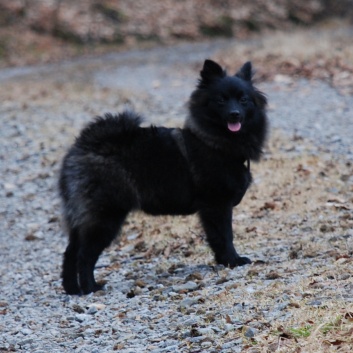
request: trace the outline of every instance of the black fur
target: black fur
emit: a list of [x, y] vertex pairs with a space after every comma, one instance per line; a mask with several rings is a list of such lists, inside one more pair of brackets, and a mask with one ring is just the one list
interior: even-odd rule
[[217, 263], [232, 267], [252, 263], [249, 259], [238, 255], [233, 245], [232, 220], [232, 208], [239, 204], [251, 182], [251, 173], [246, 164], [250, 160], [259, 160], [266, 135], [266, 97], [253, 86], [251, 62], [246, 63], [234, 76], [230, 76], [215, 62], [206, 59], [201, 74], [201, 78], [196, 89], [191, 96], [189, 104], [190, 113], [183, 129], [156, 127], [140, 128], [141, 118], [133, 112], [124, 112], [116, 116], [106, 114], [104, 118], [98, 118], [84, 129], [65, 157], [62, 166], [59, 183], [60, 194], [63, 202], [63, 216], [69, 235], [69, 244], [64, 254], [63, 271], [63, 287], [68, 294], [89, 293], [102, 288], [94, 279], [94, 267], [99, 256], [117, 235], [130, 211], [140, 209], [152, 215], [184, 215], [198, 213], [209, 243], [214, 252]]

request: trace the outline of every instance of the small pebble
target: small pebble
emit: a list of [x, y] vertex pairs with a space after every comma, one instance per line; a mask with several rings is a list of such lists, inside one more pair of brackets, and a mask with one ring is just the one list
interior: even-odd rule
[[197, 289], [198, 285], [194, 282], [193, 281], [189, 281], [184, 284], [176, 285], [172, 287], [175, 292], [192, 291], [196, 289]]
[[90, 319], [90, 315], [84, 314], [76, 314], [75, 316], [75, 320], [79, 322], [89, 321], [88, 320]]
[[255, 336], [255, 332], [254, 329], [250, 328], [247, 328], [244, 333], [244, 336], [248, 338], [253, 338]]

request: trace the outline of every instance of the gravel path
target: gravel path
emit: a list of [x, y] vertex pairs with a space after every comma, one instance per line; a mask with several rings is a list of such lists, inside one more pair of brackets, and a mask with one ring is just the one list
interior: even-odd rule
[[[267, 330], [266, 324], [274, 320], [287, 322], [293, 313], [285, 310], [298, 298], [293, 294], [300, 283], [320, 268], [327, 258], [303, 256], [300, 263], [290, 263], [298, 271], [282, 282], [289, 292], [279, 292], [277, 298], [261, 298], [262, 321], [256, 315], [260, 293], [273, 284], [276, 274], [271, 277], [264, 264], [269, 253], [276, 264], [286, 260], [290, 244], [268, 236], [268, 242], [249, 248], [249, 237], [239, 237], [239, 248], [257, 261], [253, 266], [231, 270], [212, 266], [212, 255], [202, 240], [194, 218], [165, 218], [154, 223], [148, 217], [137, 215], [129, 220], [121, 241], [107, 250], [98, 263], [99, 277], [107, 280], [106, 291], [80, 297], [65, 295], [61, 287], [60, 275], [61, 257], [66, 245], [66, 238], [61, 234], [59, 218], [59, 203], [56, 192], [56, 175], [61, 158], [79, 130], [92, 116], [122, 109], [127, 103], [144, 112], [154, 123], [181, 124], [185, 113], [184, 104], [194, 85], [203, 59], [224, 48], [228, 42], [218, 42], [211, 44], [189, 45], [139, 52], [111, 55], [100, 58], [37, 68], [1, 70], [0, 75], [1, 124], [0, 165], [2, 179], [0, 183], [0, 287], [0, 352], [133, 352], [239, 352], [244, 350], [254, 338]], [[313, 156], [324, 155], [325, 160], [337, 159], [345, 165], [353, 162], [352, 132], [353, 97], [344, 97], [322, 82], [293, 81], [279, 76], [275, 83], [261, 83], [260, 87], [269, 97], [271, 126], [290, 146], [280, 147], [295, 159], [302, 154]], [[235, 223], [251, 224], [245, 213], [237, 213]], [[262, 180], [268, 175], [260, 170], [255, 190], [262, 187]], [[311, 306], [318, 306], [326, 299], [312, 297]], [[351, 229], [345, 229], [345, 245], [353, 234]], [[152, 234], [152, 240], [142, 238], [142, 233]], [[275, 147], [271, 147], [267, 160], [275, 153]], [[347, 169], [345, 182], [352, 185]], [[343, 294], [351, 292], [352, 287], [346, 288]], [[303, 143], [292, 142], [305, 139]]]

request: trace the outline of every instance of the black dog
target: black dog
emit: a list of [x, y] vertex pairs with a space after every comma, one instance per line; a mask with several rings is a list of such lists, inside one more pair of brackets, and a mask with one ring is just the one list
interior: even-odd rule
[[184, 215], [198, 213], [209, 243], [214, 252], [217, 263], [232, 267], [252, 263], [249, 259], [238, 255], [233, 245], [232, 220], [232, 210], [242, 199], [252, 180], [249, 166], [250, 160], [259, 160], [266, 135], [267, 120], [265, 112], [266, 97], [253, 86], [251, 62], [247, 62], [234, 76], [230, 76], [215, 62], [206, 59], [196, 91], [192, 93], [189, 104], [190, 113], [183, 129], [158, 127], [140, 128], [141, 119], [136, 113], [124, 112], [116, 116], [106, 114], [104, 118], [98, 118], [84, 129], [64, 159], [61, 171], [59, 185], [63, 206], [63, 216], [69, 235], [69, 244], [64, 254], [63, 269], [63, 287], [68, 294], [89, 293], [103, 288], [95, 282], [94, 267], [101, 253], [117, 235], [129, 211], [140, 209], [152, 215]]

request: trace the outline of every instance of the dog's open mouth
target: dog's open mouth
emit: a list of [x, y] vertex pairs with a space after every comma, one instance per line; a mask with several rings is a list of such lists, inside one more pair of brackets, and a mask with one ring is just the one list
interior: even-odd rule
[[241, 123], [239, 122], [234, 123], [228, 122], [228, 129], [232, 132], [238, 132], [241, 128]]

